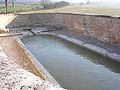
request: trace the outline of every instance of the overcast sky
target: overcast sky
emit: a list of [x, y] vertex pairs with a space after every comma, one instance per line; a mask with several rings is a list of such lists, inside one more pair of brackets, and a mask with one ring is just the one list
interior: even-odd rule
[[[120, 5], [120, 0], [89, 0], [92, 2], [104, 2], [100, 4], [107, 5], [111, 5], [109, 6], [113, 5], [116, 6], [116, 5]], [[69, 2], [74, 3], [86, 2], [88, 0], [49, 0], [52, 1], [59, 1], [57, 2], [61, 1], [65, 1]], [[25, 3], [30, 2], [40, 2], [40, 0], [15, 0], [18, 2], [27, 2]]]
[[[50, 0], [53, 1], [64, 1], [77, 3], [84, 2], [88, 1], [86, 0]], [[116, 2], [116, 3], [120, 2], [120, 0], [89, 0], [92, 2], [98, 2], [96, 1], [101, 2], [113, 2], [111, 3]], [[29, 2], [31, 1], [32, 2], [36, 2], [37, 1], [37, 2], [41, 0], [16, 0], [16, 1], [20, 1], [21, 2], [23, 1], [26, 2], [24, 1]]]
[[[96, 1], [101, 2], [107, 2], [116, 3], [120, 2], [120, 0], [90, 0], [90, 1], [94, 2], [98, 2]], [[65, 1], [77, 3], [84, 2], [88, 1], [86, 0], [63, 0]], [[61, 0], [54, 0], [57, 1], [63, 1]]]

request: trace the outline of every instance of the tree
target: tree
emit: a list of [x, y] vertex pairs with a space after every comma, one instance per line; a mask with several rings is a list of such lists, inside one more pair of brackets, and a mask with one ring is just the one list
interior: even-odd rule
[[87, 0], [87, 5], [91, 4], [90, 3], [90, 0]]
[[[5, 2], [6, 14], [8, 11], [8, 0], [5, 0]], [[15, 1], [17, 0], [11, 0], [13, 7], [13, 11], [15, 14]]]
[[52, 5], [53, 8], [58, 8], [70, 5], [69, 2], [63, 1], [59, 1], [61, 2], [57, 2]]
[[6, 12], [7, 14], [7, 8], [8, 4], [7, 6], [8, 0], [5, 0], [5, 4]]
[[17, 0], [11, 0], [13, 8], [13, 12], [15, 13], [15, 1]]
[[46, 10], [47, 6], [52, 2], [49, 0], [40, 0], [40, 5], [41, 3]]

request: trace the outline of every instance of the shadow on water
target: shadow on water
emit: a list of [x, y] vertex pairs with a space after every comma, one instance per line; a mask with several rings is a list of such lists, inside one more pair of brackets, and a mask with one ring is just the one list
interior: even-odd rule
[[33, 32], [31, 28], [29, 29], [23, 29], [23, 30], [31, 32], [33, 35], [38, 35], [34, 32]]

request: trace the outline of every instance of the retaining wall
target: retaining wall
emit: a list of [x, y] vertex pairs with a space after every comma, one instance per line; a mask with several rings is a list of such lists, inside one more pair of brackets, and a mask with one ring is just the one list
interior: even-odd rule
[[7, 25], [7, 28], [11, 28], [26, 27], [35, 27], [42, 26], [46, 25], [53, 26], [60, 28], [64, 28], [66, 30], [75, 32], [75, 33], [84, 35], [90, 37], [95, 38], [101, 41], [105, 41], [104, 42], [116, 45], [120, 45], [120, 18], [118, 17], [105, 16], [95, 15], [87, 15], [77, 14], [59, 13], [33, 13], [31, 14], [19, 14], [12, 22]]

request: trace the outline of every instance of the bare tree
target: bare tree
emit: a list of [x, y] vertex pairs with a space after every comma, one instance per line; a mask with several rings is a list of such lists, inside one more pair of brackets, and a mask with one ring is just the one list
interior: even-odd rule
[[15, 13], [15, 1], [17, 0], [11, 0], [13, 8], [13, 13]]
[[86, 4], [89, 5], [90, 4], [90, 0], [87, 0]]
[[40, 0], [40, 4], [42, 4], [45, 9], [46, 7], [46, 6], [50, 4], [50, 0]]
[[7, 9], [8, 3], [7, 5], [8, 1], [9, 0], [5, 0], [5, 4], [6, 12], [7, 14]]

